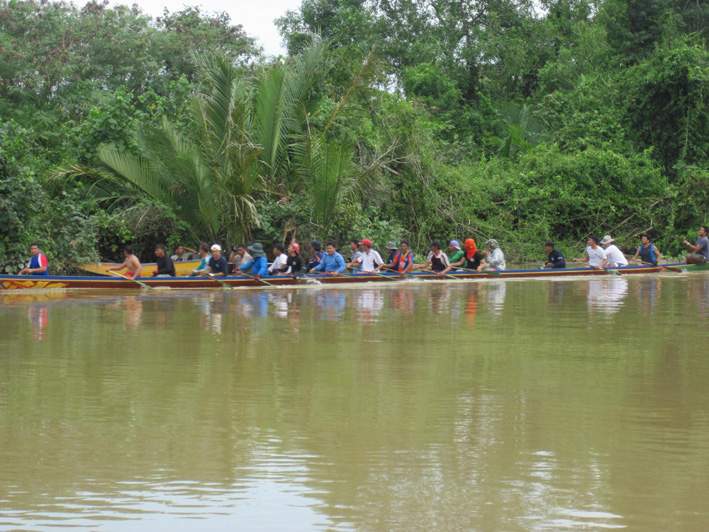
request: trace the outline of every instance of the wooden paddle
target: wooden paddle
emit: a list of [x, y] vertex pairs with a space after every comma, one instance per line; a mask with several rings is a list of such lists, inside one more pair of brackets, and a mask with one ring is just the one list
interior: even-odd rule
[[453, 268], [455, 269], [472, 272], [475, 273], [482, 273], [490, 275], [498, 276], [501, 275], [499, 271], [493, 270], [484, 270], [480, 271], [458, 267], [454, 266]]
[[[441, 274], [444, 275], [446, 277], [453, 279], [459, 280], [461, 279], [460, 277], [456, 277], [448, 274]], [[422, 271], [435, 274], [437, 275], [441, 273], [440, 272], [436, 272], [432, 270], [422, 270]]]
[[[129, 280], [138, 284], [145, 288], [150, 289], [155, 289], [155, 287], [153, 287], [141, 282], [136, 279], [135, 278], [123, 275], [115, 271], [108, 271], [109, 274], [112, 275], [123, 278], [124, 279]], [[170, 288], [168, 287], [161, 287], [164, 288]]]
[[217, 282], [223, 286], [229, 289], [236, 289], [224, 281], [222, 281], [215, 277], [207, 273], [204, 273], [200, 275], [202, 276], [202, 277], [210, 279]]
[[278, 287], [262, 279], [257, 279], [255, 276], [247, 274], [243, 272], [240, 272], [240, 275], [243, 275], [250, 278], [261, 282], [272, 287]]

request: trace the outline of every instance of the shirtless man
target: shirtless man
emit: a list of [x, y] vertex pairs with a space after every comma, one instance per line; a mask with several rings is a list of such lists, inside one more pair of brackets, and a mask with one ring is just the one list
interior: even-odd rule
[[140, 277], [142, 270], [142, 266], [134, 253], [132, 246], [129, 245], [124, 248], [125, 261], [119, 266], [107, 268], [107, 271], [118, 271], [125, 268], [127, 271], [125, 275], [127, 277]]

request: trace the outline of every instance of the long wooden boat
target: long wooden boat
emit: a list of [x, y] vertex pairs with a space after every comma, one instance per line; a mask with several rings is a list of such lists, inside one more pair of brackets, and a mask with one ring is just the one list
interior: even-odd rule
[[[99, 263], [90, 263], [79, 266], [81, 270], [94, 275], [109, 275], [108, 268], [118, 267], [122, 264], [118, 263], [108, 262], [101, 262]], [[198, 267], [201, 262], [200, 260], [192, 260], [188, 261], [183, 261], [173, 262], [177, 276], [188, 276]], [[145, 263], [141, 265], [146, 274], [153, 271], [156, 267], [156, 263]]]
[[663, 273], [669, 268], [676, 272], [678, 267], [687, 272], [709, 270], [709, 265], [705, 266], [687, 265], [682, 263], [653, 266], [631, 266], [598, 270], [587, 268], [550, 269], [536, 270], [509, 270], [497, 272], [482, 272], [456, 271], [445, 276], [424, 272], [415, 272], [404, 277], [392, 273], [378, 274], [362, 273], [334, 276], [319, 274], [303, 276], [297, 279], [289, 276], [277, 276], [259, 280], [246, 276], [231, 276], [217, 280], [201, 277], [143, 277], [139, 278], [141, 284], [125, 278], [96, 276], [34, 276], [0, 275], [0, 291], [63, 289], [117, 289], [136, 290], [147, 287], [157, 289], [224, 289], [226, 284], [233, 288], [267, 288], [282, 286], [294, 286], [308, 284], [335, 284], [408, 280], [437, 281], [510, 279], [528, 278], [530, 279], [541, 278], [594, 277], [599, 276], [653, 274]]

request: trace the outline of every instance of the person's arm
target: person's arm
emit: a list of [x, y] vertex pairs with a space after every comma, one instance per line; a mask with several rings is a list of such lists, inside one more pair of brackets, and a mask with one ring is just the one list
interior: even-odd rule
[[414, 262], [414, 257], [412, 253], [410, 252], [407, 257], [408, 259], [408, 263], [406, 267], [404, 269], [402, 273], [406, 274], [411, 272], [413, 268]]
[[337, 269], [335, 273], [335, 275], [339, 275], [341, 273], [345, 271], [346, 267], [343, 257], [341, 255], [337, 255], [336, 254], [335, 259], [337, 265]]
[[[216, 277], [217, 276], [227, 277], [228, 268], [228, 264], [225, 257], [222, 256], [220, 260], [221, 261], [217, 261], [217, 266], [218, 270], [213, 273], [212, 275]], [[220, 268], [220, 264], [221, 262], [221, 266]], [[210, 271], [211, 273], [211, 268]]]
[[662, 254], [661, 254], [656, 246], [654, 246], [654, 250], [657, 263], [662, 259]]
[[590, 254], [586, 253], [584, 258], [580, 259], [578, 258], [573, 258], [572, 261], [574, 262], [587, 263], [589, 260], [589, 255]]
[[699, 252], [702, 248], [701, 246], [697, 245], [693, 245], [686, 240], [683, 241], [684, 245], [694, 252]]
[[447, 268], [442, 271], [441, 274], [445, 274], [451, 271], [456, 267], [461, 267], [465, 262], [466, 257], [464, 253], [462, 257], [460, 260], [450, 264]]
[[118, 271], [128, 267], [128, 260], [126, 259], [121, 265], [113, 267], [107, 268], [106, 271]]
[[188, 248], [190, 247], [183, 246], [185, 250], [189, 251], [190, 253], [194, 254], [198, 253], [198, 251], [194, 249]]
[[593, 267], [596, 269], [602, 269], [608, 265], [608, 258], [606, 257], [600, 265]]
[[310, 269], [310, 272], [311, 274], [316, 272], [317, 271], [323, 271], [325, 268], [325, 259], [323, 259], [314, 267]]
[[484, 269], [487, 269], [489, 265], [488, 264], [485, 259], [482, 259], [477, 269], [478, 272], [480, 272]]
[[242, 270], [246, 270], [252, 267], [254, 263], [254, 261], [253, 259], [242, 265], [237, 269]]

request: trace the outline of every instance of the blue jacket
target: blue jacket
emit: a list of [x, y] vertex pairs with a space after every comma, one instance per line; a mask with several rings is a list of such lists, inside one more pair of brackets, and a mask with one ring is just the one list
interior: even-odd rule
[[345, 262], [341, 254], [335, 252], [333, 256], [326, 254], [324, 256], [321, 263], [317, 266], [315, 268], [316, 271], [335, 272], [342, 273], [346, 268]]
[[246, 270], [252, 267], [252, 275], [259, 275], [263, 278], [264, 277], [268, 277], [268, 263], [266, 257], [258, 257], [241, 266], [240, 266], [239, 270]]

